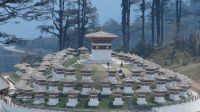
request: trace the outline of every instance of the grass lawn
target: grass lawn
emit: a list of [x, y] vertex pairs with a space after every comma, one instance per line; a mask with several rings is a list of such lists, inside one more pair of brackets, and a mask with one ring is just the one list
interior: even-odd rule
[[85, 109], [90, 107], [88, 107], [89, 96], [79, 96], [82, 97], [78, 99], [78, 103], [79, 102], [77, 106], [75, 107], [78, 109], [83, 109], [81, 108]]
[[67, 67], [76, 63], [78, 59], [79, 61], [80, 57], [73, 57], [72, 59], [68, 59], [68, 60], [64, 62], [64, 67]]
[[67, 97], [60, 97], [59, 100], [59, 102], [56, 106], [56, 107], [61, 108], [65, 108], [66, 106], [67, 101]]
[[98, 107], [104, 109], [109, 109], [110, 108], [112, 104], [112, 100], [113, 100], [111, 96], [103, 96], [102, 95], [101, 100]]
[[200, 68], [199, 70], [200, 66], [200, 63], [196, 63], [192, 64], [189, 64], [185, 66], [180, 67], [174, 70], [176, 71], [183, 74], [196, 81], [199, 81], [200, 79]]
[[13, 81], [14, 83], [18, 83], [16, 82], [20, 81], [20, 77], [15, 74], [10, 74], [9, 77], [9, 79]]

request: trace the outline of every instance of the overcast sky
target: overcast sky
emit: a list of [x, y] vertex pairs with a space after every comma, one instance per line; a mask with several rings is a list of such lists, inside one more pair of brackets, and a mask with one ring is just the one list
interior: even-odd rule
[[[35, 38], [40, 36], [41, 34], [38, 28], [37, 30], [36, 28], [40, 23], [36, 21], [24, 21], [19, 19], [15, 20], [11, 19], [13, 20], [8, 21], [8, 24], [2, 25], [0, 25], [0, 31], [6, 32], [13, 35], [16, 35], [17, 37], [30, 39]], [[120, 8], [121, 0], [114, 0], [116, 2], [113, 2], [113, 0], [96, 0], [92, 0], [93, 5], [97, 7], [99, 18], [99, 23], [102, 24], [106, 21], [110, 19], [111, 18], [116, 19], [114, 20], [120, 21], [121, 16], [121, 10]], [[16, 24], [16, 21], [20, 21], [20, 23]], [[45, 23], [44, 21], [43, 23]]]

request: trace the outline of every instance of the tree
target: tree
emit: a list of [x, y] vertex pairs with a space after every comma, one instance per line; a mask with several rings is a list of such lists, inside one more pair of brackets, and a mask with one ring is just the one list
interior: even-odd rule
[[[22, 16], [24, 11], [24, 10], [28, 9], [36, 5], [36, 3], [31, 3], [31, 0], [1, 0], [0, 3], [0, 22], [1, 24], [5, 22], [10, 19], [18, 17], [24, 17]], [[17, 41], [18, 41], [16, 37], [14, 35], [10, 35], [2, 32], [0, 32], [0, 38], [4, 38], [5, 39], [0, 39], [0, 43], [9, 44], [9, 43], [13, 43]]]
[[78, 29], [77, 27], [78, 37], [78, 46], [81, 47], [83, 46], [84, 42], [84, 40], [85, 34], [87, 30], [91, 24], [95, 23], [95, 21], [97, 17], [96, 8], [92, 6], [91, 0], [78, 0], [77, 3], [78, 7], [77, 16], [78, 20], [77, 18], [77, 23]]
[[178, 39], [180, 39], [180, 26], [181, 20], [182, 6], [182, 0], [176, 0], [176, 36], [175, 40], [177, 43]]
[[43, 20], [48, 21], [51, 23], [49, 24], [45, 24], [38, 26], [42, 33], [46, 33], [58, 38], [59, 47], [58, 45], [59, 50], [61, 50], [67, 47], [69, 47], [70, 40], [68, 35], [74, 27], [75, 26], [77, 17], [76, 18], [77, 8], [76, 10], [74, 1], [68, 0], [44, 0], [37, 4], [43, 4], [43, 6], [40, 5], [32, 8], [24, 14], [24, 18], [25, 18], [28, 20], [39, 20], [37, 21]]
[[[45, 2], [43, 6], [35, 7], [34, 7], [27, 12], [25, 16], [28, 20], [33, 20], [33, 19], [37, 20], [41, 20], [50, 21], [51, 23], [52, 24], [47, 24], [41, 25], [37, 28], [40, 28], [42, 33], [43, 32], [53, 35], [53, 36], [58, 38], [59, 47], [59, 51], [65, 48], [70, 46], [71, 41], [69, 35], [77, 31], [78, 35], [78, 42], [79, 46], [83, 46], [83, 40], [88, 27], [90, 23], [94, 23], [92, 20], [97, 17], [96, 14], [96, 8], [91, 5], [91, 1], [85, 0], [71, 1], [73, 0], [45, 0], [48, 2]], [[77, 26], [79, 28], [76, 28], [76, 24]]]
[[122, 5], [121, 3], [122, 9], [122, 28], [123, 40], [123, 44], [125, 52], [128, 52], [129, 51], [129, 47], [130, 33], [130, 9], [132, 1], [130, 0], [122, 0]]
[[145, 5], [145, 0], [142, 0], [141, 8], [142, 12], [142, 17], [141, 15], [142, 21], [142, 40], [144, 43], [145, 39], [145, 7], [146, 3]]
[[155, 36], [154, 38], [155, 34], [155, 29], [154, 31], [155, 27], [155, 17], [154, 19], [155, 15], [155, 0], [152, 0], [151, 14], [151, 22], [152, 36], [152, 41], [151, 39], [152, 46], [154, 46]]

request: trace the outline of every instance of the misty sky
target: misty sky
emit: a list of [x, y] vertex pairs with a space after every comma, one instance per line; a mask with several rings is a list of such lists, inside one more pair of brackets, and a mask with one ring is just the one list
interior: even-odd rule
[[[36, 21], [25, 21], [18, 19], [13, 19], [8, 21], [8, 24], [2, 25], [0, 25], [0, 31], [9, 33], [10, 34], [15, 35], [20, 38], [25, 38], [30, 39], [38, 37], [41, 35], [40, 30], [36, 28], [41, 22], [40, 23]], [[100, 24], [104, 24], [103, 23], [111, 18], [117, 20], [117, 21], [121, 21], [121, 7], [120, 9], [121, 0], [114, 0], [116, 2], [113, 2], [113, 0], [96, 0], [92, 0], [93, 5], [97, 7], [99, 18], [99, 20], [98, 18]], [[20, 23], [17, 23], [16, 25], [16, 21], [20, 21]], [[45, 23], [47, 22], [43, 22], [41, 23]]]

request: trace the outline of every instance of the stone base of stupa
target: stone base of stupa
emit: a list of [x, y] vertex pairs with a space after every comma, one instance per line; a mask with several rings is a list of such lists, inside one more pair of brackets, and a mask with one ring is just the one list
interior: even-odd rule
[[122, 98], [115, 98], [113, 102], [113, 105], [116, 106], [122, 106], [123, 105], [123, 101]]
[[117, 84], [118, 82], [116, 78], [117, 77], [108, 77], [108, 80], [113, 84]]
[[112, 93], [113, 92], [109, 89], [111, 88], [103, 88], [101, 92], [101, 95], [111, 95]]
[[171, 94], [170, 93], [169, 98], [174, 101], [179, 101], [180, 99], [179, 94], [175, 95], [176, 94]]
[[187, 92], [180, 92], [179, 96], [180, 95], [182, 97], [187, 98], [188, 96]]
[[34, 100], [33, 104], [37, 104], [36, 105], [45, 103], [45, 102], [44, 98], [38, 98], [34, 99]]
[[137, 104], [140, 105], [146, 105], [147, 103], [146, 98], [137, 98]]
[[68, 93], [68, 91], [73, 89], [73, 87], [63, 87], [63, 89], [62, 93], [65, 93], [63, 94]]
[[166, 102], [164, 97], [155, 97], [154, 101], [158, 103], [165, 103]]
[[68, 99], [68, 102], [66, 104], [67, 107], [74, 107], [78, 104], [78, 100], [76, 99]]
[[89, 106], [95, 107], [99, 105], [99, 102], [97, 98], [93, 98], [89, 100], [88, 105]]
[[92, 89], [90, 88], [82, 88], [82, 90], [80, 94], [83, 95], [89, 95], [89, 93], [88, 92]]
[[76, 81], [77, 80], [75, 75], [71, 76], [66, 76], [66, 78], [67, 80], [71, 80]]
[[124, 90], [123, 90], [125, 94], [133, 94], [134, 92], [132, 88], [133, 87], [124, 87]]
[[59, 101], [58, 102], [58, 98], [54, 98], [53, 100], [53, 98], [49, 98], [49, 100], [47, 104], [51, 106], [53, 106], [57, 105]]

